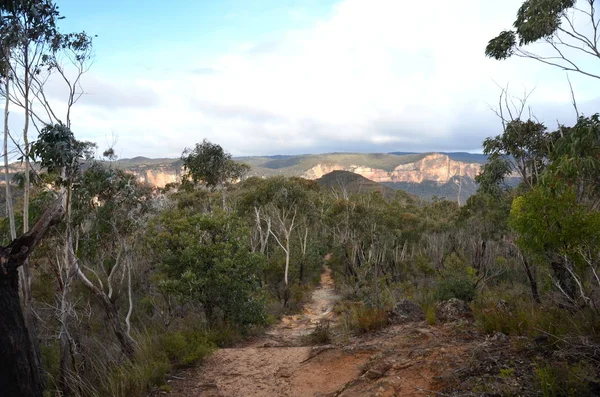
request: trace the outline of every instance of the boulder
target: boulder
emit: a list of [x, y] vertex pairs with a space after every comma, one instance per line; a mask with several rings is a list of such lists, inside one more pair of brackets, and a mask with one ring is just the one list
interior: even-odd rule
[[399, 324], [411, 322], [425, 321], [425, 314], [422, 308], [417, 304], [411, 301], [405, 299], [400, 301], [399, 301], [389, 315], [389, 320], [391, 324]]
[[436, 319], [443, 322], [452, 321], [456, 321], [462, 319], [467, 319], [472, 318], [472, 313], [469, 305], [465, 302], [456, 298], [452, 298], [452, 299], [439, 303], [436, 309]]

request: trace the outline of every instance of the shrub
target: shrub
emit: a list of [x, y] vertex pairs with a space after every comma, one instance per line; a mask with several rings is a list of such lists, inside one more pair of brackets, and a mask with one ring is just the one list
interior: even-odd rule
[[100, 386], [99, 395], [108, 395], [116, 397], [124, 397], [145, 395], [154, 388], [166, 384], [166, 375], [171, 369], [171, 364], [167, 356], [162, 350], [162, 343], [157, 343], [156, 339], [149, 336], [144, 336], [138, 343], [138, 347], [134, 360], [121, 363], [115, 363], [109, 371], [104, 384]]
[[429, 325], [433, 325], [437, 322], [436, 315], [436, 307], [434, 306], [428, 306], [425, 311], [425, 315], [426, 321]]
[[439, 282], [435, 292], [435, 298], [440, 301], [448, 300], [452, 298], [456, 298], [468, 302], [472, 301], [475, 297], [476, 293], [475, 285], [472, 280], [466, 277], [450, 277], [441, 279]]
[[185, 331], [183, 332], [168, 333], [162, 336], [160, 343], [165, 353], [171, 362], [176, 366], [189, 366], [194, 364], [209, 355], [215, 349], [215, 344], [209, 340], [204, 332], [198, 331]]
[[329, 322], [325, 320], [321, 320], [317, 324], [315, 329], [309, 334], [307, 338], [309, 343], [313, 345], [323, 345], [331, 343], [331, 334]]
[[388, 311], [384, 309], [368, 307], [361, 303], [357, 304], [352, 304], [344, 311], [344, 317], [346, 326], [349, 330], [360, 334], [363, 333], [372, 332], [387, 326], [388, 322]]
[[555, 362], [550, 364], [538, 365], [534, 371], [540, 392], [545, 397], [590, 397], [596, 395], [596, 391], [592, 390], [591, 383], [597, 382], [595, 370], [591, 365], [585, 362], [581, 362], [574, 364], [569, 364], [565, 362]]
[[527, 298], [506, 298], [511, 304], [507, 307], [502, 303], [504, 296], [491, 293], [476, 299], [472, 305], [474, 318], [485, 333], [501, 332], [508, 335], [535, 337], [542, 335], [554, 335], [558, 340], [567, 335], [597, 335], [600, 328], [600, 318], [592, 309], [586, 309], [573, 313], [560, 308], [556, 305], [551, 303], [539, 305], [532, 302]]

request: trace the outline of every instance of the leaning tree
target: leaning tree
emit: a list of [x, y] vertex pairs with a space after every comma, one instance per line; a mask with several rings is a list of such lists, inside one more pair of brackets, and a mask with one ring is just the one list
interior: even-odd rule
[[63, 215], [62, 198], [59, 198], [53, 205], [49, 207], [32, 228], [6, 246], [0, 248], [0, 336], [0, 389], [4, 395], [15, 397], [33, 397], [42, 396], [42, 381], [39, 369], [36, 364], [36, 354], [35, 349], [26, 327], [19, 296], [19, 277], [18, 270], [27, 260], [48, 230], [52, 226], [60, 221]]

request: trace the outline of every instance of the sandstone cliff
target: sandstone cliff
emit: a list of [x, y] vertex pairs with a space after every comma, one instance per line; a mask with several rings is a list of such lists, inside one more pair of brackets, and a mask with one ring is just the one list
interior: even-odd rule
[[[360, 175], [375, 182], [398, 182], [421, 183], [427, 181], [443, 184], [456, 176], [464, 176], [474, 179], [482, 167], [481, 163], [471, 163], [453, 160], [447, 154], [433, 153], [413, 158], [408, 162], [401, 163], [400, 157], [391, 157], [387, 154], [388, 162], [383, 169], [367, 157], [352, 155], [343, 156], [337, 155], [311, 155], [311, 161], [302, 163], [303, 156], [293, 156], [275, 167], [249, 161], [252, 168], [251, 174], [255, 176], [266, 177], [274, 175], [301, 176], [308, 179], [318, 179], [333, 171], [349, 171]], [[118, 161], [116, 165], [135, 175], [138, 181], [150, 184], [155, 187], [163, 187], [168, 184], [180, 181], [183, 172], [181, 164], [177, 159], [150, 159], [140, 158], [138, 159]], [[22, 171], [22, 164], [12, 163], [10, 173], [13, 174]]]
[[433, 181], [441, 183], [445, 183], [455, 176], [467, 176], [474, 179], [481, 169], [481, 164], [477, 163], [467, 163], [455, 161], [445, 154], [436, 154], [428, 155], [421, 159], [412, 163], [399, 165], [391, 171], [387, 171], [382, 169], [372, 168], [362, 165], [343, 166], [338, 164], [329, 163], [319, 164], [306, 171], [303, 176], [308, 179], [317, 179], [333, 171], [348, 171], [353, 172], [376, 182], [405, 182], [420, 183], [424, 181]]
[[[349, 171], [360, 175], [375, 182], [402, 182], [421, 183], [425, 181], [431, 181], [441, 183], [445, 183], [455, 176], [464, 176], [474, 179], [482, 167], [481, 163], [469, 163], [453, 160], [446, 154], [433, 153], [429, 154], [414, 162], [399, 165], [390, 171], [378, 168], [372, 168], [365, 164], [346, 165], [330, 161], [324, 161], [300, 172], [289, 170], [285, 167], [278, 169], [276, 173], [284, 175], [298, 175], [311, 180], [320, 178], [333, 171]], [[167, 184], [180, 181], [182, 169], [171, 164], [139, 166], [128, 168], [127, 171], [135, 174], [139, 181], [148, 183], [156, 187], [163, 187]], [[261, 177], [269, 176], [274, 174], [273, 170], [267, 170], [260, 167], [253, 167], [252, 174]]]

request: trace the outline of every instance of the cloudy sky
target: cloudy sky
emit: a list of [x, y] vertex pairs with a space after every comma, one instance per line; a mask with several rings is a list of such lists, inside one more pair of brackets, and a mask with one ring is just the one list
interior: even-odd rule
[[[119, 156], [178, 157], [183, 148], [207, 138], [237, 155], [288, 154], [340, 151], [380, 152], [401, 151], [478, 151], [485, 136], [499, 134], [501, 125], [490, 109], [498, 100], [498, 84], [510, 83], [514, 96], [536, 87], [530, 103], [536, 116], [553, 128], [558, 120], [570, 124], [574, 118], [565, 72], [528, 60], [493, 61], [483, 56], [487, 41], [502, 30], [510, 27], [521, 0], [431, 0], [426, 2], [399, 0], [176, 0], [168, 2], [153, 0], [107, 0], [101, 1], [59, 0], [63, 30], [84, 30], [95, 35], [95, 63], [83, 81], [87, 94], [74, 109], [73, 128], [78, 138], [96, 141], [102, 149], [116, 137]], [[571, 75], [580, 108], [588, 114], [600, 109], [598, 84], [593, 79]]]

